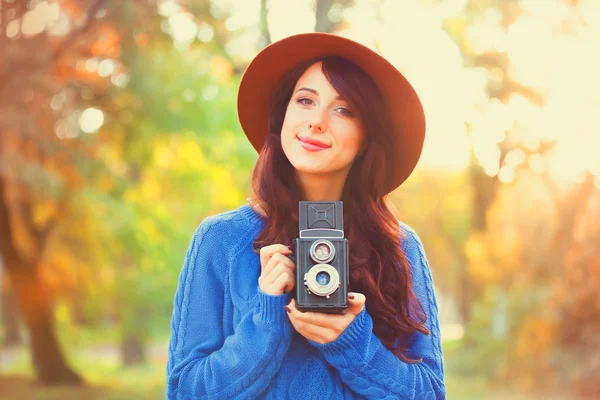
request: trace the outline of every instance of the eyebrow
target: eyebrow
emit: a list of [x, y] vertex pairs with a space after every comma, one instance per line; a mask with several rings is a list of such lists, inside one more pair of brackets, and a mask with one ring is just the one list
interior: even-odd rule
[[[306, 91], [313, 93], [318, 96], [320, 94], [315, 90], [310, 88], [302, 87], [296, 91], [296, 93], [303, 90]], [[337, 96], [336, 96], [335, 100], [345, 100], [339, 95]]]

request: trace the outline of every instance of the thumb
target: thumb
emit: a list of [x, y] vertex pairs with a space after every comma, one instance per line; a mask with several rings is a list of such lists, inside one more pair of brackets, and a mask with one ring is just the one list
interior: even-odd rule
[[348, 292], [348, 304], [349, 302], [348, 312], [349, 312], [356, 316], [363, 310], [366, 300], [365, 294], [354, 292]]

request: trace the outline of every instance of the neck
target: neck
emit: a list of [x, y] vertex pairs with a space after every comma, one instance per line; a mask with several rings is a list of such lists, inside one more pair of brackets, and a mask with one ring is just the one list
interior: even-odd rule
[[305, 196], [305, 200], [312, 201], [332, 201], [341, 200], [343, 190], [345, 181], [347, 175], [347, 171], [340, 171], [340, 173], [334, 176], [330, 175], [310, 174], [296, 171], [296, 178]]

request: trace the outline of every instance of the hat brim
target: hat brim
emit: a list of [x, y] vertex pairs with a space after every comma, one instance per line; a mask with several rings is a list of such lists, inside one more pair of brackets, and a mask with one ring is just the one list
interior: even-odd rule
[[354, 63], [366, 72], [373, 80], [380, 90], [387, 105], [393, 132], [390, 136], [391, 145], [395, 150], [390, 162], [386, 188], [387, 194], [402, 184], [413, 171], [421, 155], [425, 134], [425, 116], [421, 102], [415, 90], [405, 77], [390, 63], [384, 57], [355, 41], [336, 35], [324, 33], [306, 33], [291, 36], [273, 43], [265, 48], [251, 61], [243, 75], [238, 92], [237, 105], [239, 121], [247, 137], [257, 152], [261, 151], [268, 134], [268, 124], [271, 99], [282, 77], [301, 63], [324, 56], [338, 56]]

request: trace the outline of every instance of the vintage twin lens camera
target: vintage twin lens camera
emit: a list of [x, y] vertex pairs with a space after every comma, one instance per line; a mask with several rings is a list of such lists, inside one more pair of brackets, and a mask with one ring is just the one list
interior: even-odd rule
[[302, 311], [312, 311], [330, 313], [342, 313], [348, 307], [347, 296], [349, 281], [349, 270], [348, 243], [343, 230], [343, 203], [339, 201], [299, 201], [299, 236], [295, 241], [296, 279], [296, 296], [297, 308]]

